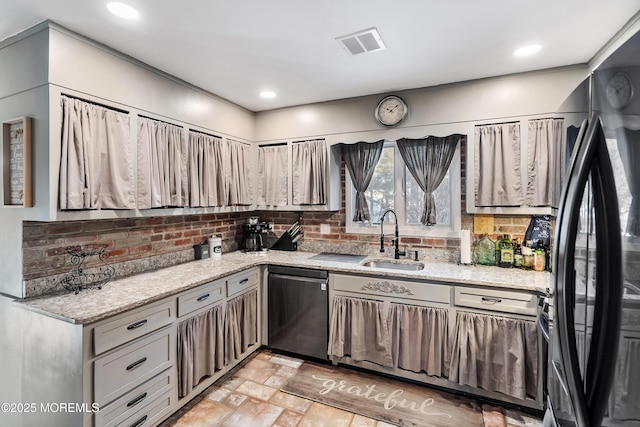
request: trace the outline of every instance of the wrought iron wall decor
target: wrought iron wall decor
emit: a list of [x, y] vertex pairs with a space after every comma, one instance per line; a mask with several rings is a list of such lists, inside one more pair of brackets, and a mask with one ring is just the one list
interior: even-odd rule
[[[65, 289], [78, 293], [82, 290], [91, 289], [101, 289], [103, 285], [109, 282], [115, 272], [115, 268], [105, 261], [110, 257], [110, 253], [106, 250], [107, 244], [89, 244], [81, 246], [80, 245], [70, 246], [66, 248], [67, 253], [71, 256], [71, 263], [75, 265], [74, 269], [69, 272], [61, 282]], [[89, 256], [97, 256], [102, 264], [98, 266], [85, 269], [84, 263]]]

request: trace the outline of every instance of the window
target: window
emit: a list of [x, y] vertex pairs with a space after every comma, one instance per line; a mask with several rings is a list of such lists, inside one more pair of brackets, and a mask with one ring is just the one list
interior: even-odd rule
[[[420, 222], [424, 201], [424, 193], [406, 167], [394, 141], [386, 141], [379, 161], [376, 167], [370, 184], [367, 190], [366, 195], [371, 215], [372, 224], [352, 222], [355, 199], [355, 191], [348, 172], [346, 176], [347, 197], [346, 201], [347, 231], [353, 233], [379, 234], [380, 215], [387, 209], [394, 209], [398, 216], [400, 231], [403, 235], [409, 234], [419, 236], [450, 237], [457, 237], [457, 232], [460, 228], [460, 144], [459, 144], [446, 176], [440, 185], [434, 193], [437, 207], [437, 224], [433, 226], [423, 226]], [[386, 216], [385, 223], [394, 221], [393, 216]]]

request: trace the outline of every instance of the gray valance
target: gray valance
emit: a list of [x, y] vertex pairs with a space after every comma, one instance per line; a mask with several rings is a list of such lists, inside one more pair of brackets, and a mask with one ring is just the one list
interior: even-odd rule
[[185, 396], [205, 377], [211, 376], [217, 371], [224, 367], [224, 311], [222, 306], [220, 305], [184, 321], [178, 325], [178, 342], [177, 346], [178, 360], [178, 390], [180, 399]]
[[524, 400], [527, 395], [536, 397], [537, 392], [538, 342], [536, 322], [518, 319], [485, 315], [459, 311], [457, 315], [452, 350], [449, 379], [464, 385], [500, 392]]
[[354, 144], [341, 144], [342, 152], [345, 162], [346, 167], [356, 191], [355, 206], [353, 220], [355, 222], [371, 221], [369, 208], [365, 193], [371, 181], [374, 172], [383, 150], [384, 140], [380, 140], [373, 143], [361, 142]]
[[420, 139], [412, 139], [402, 138], [397, 141], [398, 149], [407, 168], [425, 194], [422, 214], [420, 222], [424, 225], [436, 225], [436, 205], [433, 193], [438, 187], [446, 175], [452, 160], [461, 135], [455, 134], [445, 137], [430, 136]]

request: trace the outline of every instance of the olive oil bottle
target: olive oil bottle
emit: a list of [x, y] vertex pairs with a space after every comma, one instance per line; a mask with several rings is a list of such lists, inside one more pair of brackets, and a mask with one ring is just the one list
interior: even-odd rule
[[505, 268], [512, 268], [514, 264], [514, 247], [508, 235], [509, 234], [504, 234], [503, 239], [497, 242], [497, 262], [498, 266]]

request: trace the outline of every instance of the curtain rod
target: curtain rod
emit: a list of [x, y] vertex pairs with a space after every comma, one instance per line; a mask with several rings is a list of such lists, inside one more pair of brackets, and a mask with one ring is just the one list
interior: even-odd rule
[[189, 132], [197, 133], [213, 137], [222, 139], [223, 138], [217, 135], [211, 134], [197, 130], [191, 129], [189, 129]]
[[528, 120], [530, 121], [534, 121], [551, 120], [564, 120], [564, 118], [562, 117], [548, 117], [548, 118], [530, 119]]
[[511, 121], [507, 122], [491, 123], [488, 124], [476, 125], [474, 126], [476, 127], [491, 126], [509, 124], [518, 124], [521, 122], [519, 121]]
[[248, 146], [252, 146], [250, 145], [252, 144], [244, 142], [240, 141], [239, 141], [232, 139], [227, 138], [227, 141], [232, 142], [234, 142]]
[[144, 118], [150, 120], [155, 121], [177, 127], [183, 128], [182, 126], [176, 125], [176, 124], [165, 121], [151, 117], [146, 116], [142, 115], [138, 115], [138, 117]]
[[284, 146], [285, 146], [288, 144], [285, 142], [281, 143], [271, 144], [262, 144], [258, 145], [259, 148], [266, 147]]
[[82, 98], [66, 94], [63, 93], [62, 96], [67, 98], [74, 99], [90, 104], [94, 105], [111, 110], [126, 114], [127, 114], [131, 113], [129, 111], [99, 103], [94, 101], [90, 101]]
[[308, 142], [319, 141], [325, 141], [325, 139], [323, 138], [315, 138], [317, 139], [302, 140], [296, 141], [292, 141], [292, 144]]

